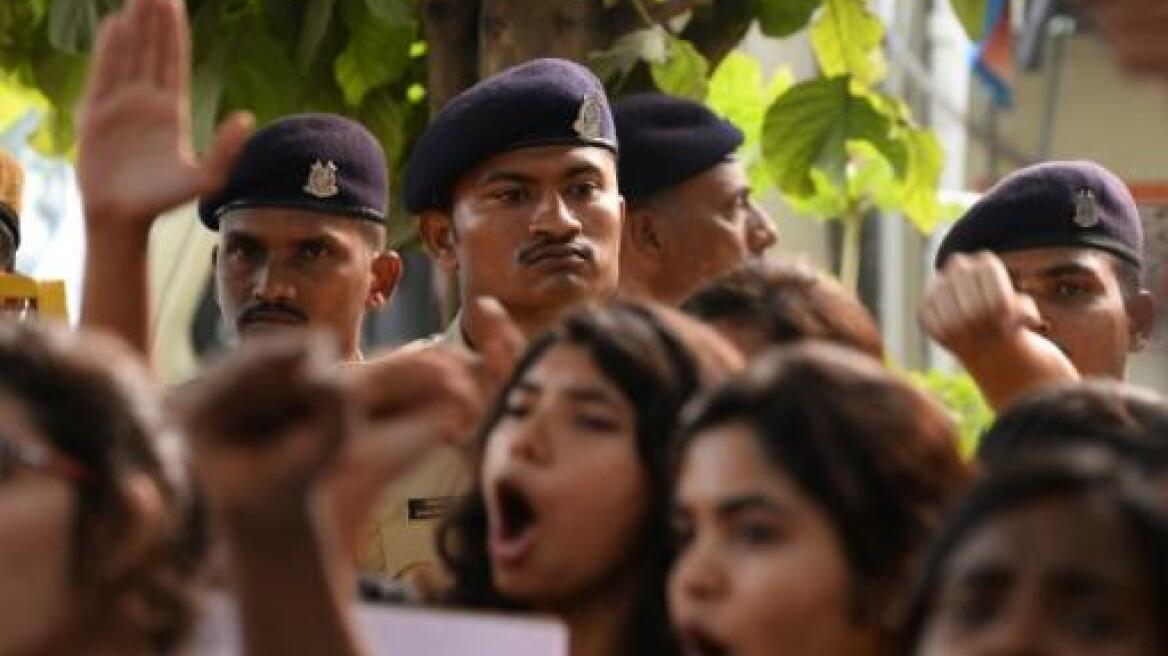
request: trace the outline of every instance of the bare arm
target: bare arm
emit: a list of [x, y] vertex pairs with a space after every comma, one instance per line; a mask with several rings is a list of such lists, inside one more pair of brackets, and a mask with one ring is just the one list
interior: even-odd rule
[[1015, 293], [1003, 263], [991, 252], [973, 255], [955, 255], [931, 284], [921, 311], [921, 319], [926, 332], [954, 355], [974, 378], [987, 402], [998, 412], [1022, 393], [1050, 385], [1078, 380], [1079, 374], [1066, 356], [1052, 343], [1034, 330], [1042, 323], [1032, 299]]
[[147, 355], [150, 344], [147, 250], [150, 228], [158, 215], [221, 186], [252, 125], [250, 115], [234, 114], [223, 125], [207, 157], [200, 162], [190, 146], [189, 39], [185, 5], [177, 0], [129, 0], [123, 9], [109, 16], [101, 27], [85, 95], [80, 109], [78, 169], [84, 212], [87, 244], [81, 325], [113, 331]]

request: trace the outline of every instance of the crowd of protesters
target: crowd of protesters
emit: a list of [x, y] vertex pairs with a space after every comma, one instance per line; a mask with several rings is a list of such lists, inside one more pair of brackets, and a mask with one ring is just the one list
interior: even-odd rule
[[[887, 363], [877, 324], [861, 302], [831, 277], [806, 264], [762, 258], [778, 237], [735, 155], [743, 134], [700, 104], [652, 93], [610, 103], [587, 68], [546, 58], [509, 69], [464, 91], [433, 117], [401, 173], [401, 198], [389, 198], [386, 159], [376, 139], [358, 123], [332, 114], [295, 114], [254, 131], [248, 114], [229, 116], [201, 157], [190, 149], [190, 39], [179, 0], [129, 0], [102, 23], [80, 116], [78, 163], [88, 245], [80, 329], [15, 319], [0, 325], [0, 654], [57, 656], [178, 654], [348, 655], [377, 653], [359, 611], [378, 607], [471, 612], [488, 623], [547, 617], [565, 629], [570, 656], [1161, 655], [1168, 652], [1168, 401], [1123, 382], [1127, 356], [1145, 346], [1155, 312], [1142, 280], [1143, 234], [1132, 195], [1116, 176], [1091, 162], [1049, 162], [1015, 172], [993, 188], [947, 233], [919, 316], [924, 330], [966, 367], [997, 414], [972, 458], [960, 453], [952, 415]], [[195, 200], [205, 228], [218, 233], [213, 262], [217, 302], [235, 346], [188, 383], [162, 388], [151, 374], [148, 237], [157, 215]], [[382, 353], [362, 353], [359, 330], [365, 314], [385, 307], [405, 270], [386, 242], [389, 202], [404, 204], [435, 264], [457, 277], [461, 311], [444, 333]], [[19, 245], [19, 204], [0, 203], [0, 237]], [[430, 653], [382, 635], [387, 654]]]

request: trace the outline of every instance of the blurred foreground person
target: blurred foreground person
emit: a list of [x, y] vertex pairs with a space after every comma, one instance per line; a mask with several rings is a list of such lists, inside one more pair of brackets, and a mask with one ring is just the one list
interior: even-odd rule
[[[245, 652], [252, 656], [295, 654], [350, 654], [362, 650], [348, 611], [356, 598], [353, 564], [341, 542], [347, 521], [364, 521], [385, 484], [393, 482], [436, 445], [456, 439], [466, 425], [479, 420], [479, 388], [460, 365], [445, 361], [451, 355], [439, 350], [404, 351], [381, 358], [377, 367], [363, 366], [344, 373], [334, 365], [337, 354], [330, 341], [319, 334], [308, 340], [292, 334], [255, 342], [254, 347], [220, 364], [188, 387], [176, 410], [195, 454], [195, 470], [230, 562], [231, 583], [242, 620]], [[220, 646], [224, 627], [210, 626], [203, 632], [205, 641]], [[346, 496], [336, 497], [339, 479], [345, 479]]]
[[658, 93], [646, 93], [625, 97], [614, 104], [613, 113], [620, 150], [618, 177], [621, 191], [628, 205], [620, 246], [620, 286], [623, 293], [675, 306], [712, 278], [751, 259], [760, 258], [777, 240], [772, 219], [754, 199], [745, 167], [735, 154], [744, 139], [739, 129], [698, 102]]
[[1128, 354], [1143, 349], [1152, 327], [1154, 308], [1150, 293], [1143, 288], [1143, 228], [1139, 211], [1129, 190], [1117, 176], [1093, 162], [1047, 162], [1016, 171], [999, 182], [954, 225], [941, 244], [935, 261], [939, 274], [930, 284], [921, 313], [923, 327], [936, 341], [952, 352], [971, 373], [989, 404], [999, 411], [1022, 392], [1054, 383], [1073, 381], [1083, 377], [1124, 378]]
[[1096, 450], [994, 472], [976, 486], [947, 524], [925, 565], [913, 606], [907, 653], [923, 656], [973, 656], [1005, 654], [1041, 654], [1045, 656], [1157, 656], [1168, 652], [1168, 517], [1149, 484]]
[[669, 611], [684, 652], [690, 656], [801, 654], [824, 656], [881, 656], [895, 654], [899, 646], [909, 586], [919, 554], [969, 480], [970, 472], [958, 455], [954, 431], [944, 411], [925, 394], [884, 369], [879, 363], [837, 346], [822, 344], [786, 347], [773, 352], [700, 403], [682, 427], [671, 521], [679, 553], [669, 578]]
[[979, 442], [977, 457], [988, 469], [1008, 465], [1021, 456], [1053, 452], [1084, 446], [1096, 446], [1143, 464], [1168, 461], [1168, 400], [1153, 391], [1111, 380], [1096, 380], [1079, 383], [1053, 386], [1024, 395], [1001, 412]]
[[143, 366], [123, 344], [107, 338], [14, 322], [0, 325], [0, 504], [0, 653], [58, 655], [143, 655], [168, 653], [182, 640], [193, 620], [192, 584], [202, 553], [202, 543], [191, 529], [191, 511], [181, 445], [176, 436], [160, 429], [158, 398]]
[[773, 346], [809, 339], [824, 340], [857, 349], [879, 360], [884, 358], [882, 339], [874, 319], [860, 301], [833, 278], [804, 262], [751, 262], [717, 278], [684, 301], [681, 309], [711, 325], [732, 342], [748, 357], [758, 355]]
[[443, 598], [447, 603], [477, 608], [522, 610], [554, 615], [569, 624], [572, 656], [615, 656], [629, 654], [664, 656], [677, 652], [666, 621], [664, 582], [670, 556], [666, 507], [667, 456], [680, 407], [701, 387], [718, 382], [742, 363], [736, 351], [709, 329], [673, 311], [628, 303], [571, 314], [560, 327], [531, 343], [480, 430], [482, 457], [474, 492], [442, 528], [440, 553], [456, 580], [453, 589]]

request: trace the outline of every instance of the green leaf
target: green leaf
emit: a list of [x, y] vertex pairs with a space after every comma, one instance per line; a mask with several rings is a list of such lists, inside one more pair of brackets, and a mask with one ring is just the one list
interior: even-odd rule
[[365, 4], [373, 15], [380, 20], [389, 24], [403, 24], [415, 22], [415, 0], [365, 0]]
[[756, 0], [756, 13], [761, 31], [768, 36], [779, 38], [787, 37], [801, 30], [807, 26], [815, 10], [822, 4], [824, 0]]
[[800, 83], [778, 98], [768, 111], [764, 120], [762, 139], [762, 149], [771, 177], [783, 192], [793, 195], [810, 196], [816, 192], [811, 173], [813, 167], [819, 167], [835, 185], [841, 185], [846, 178], [847, 141], [858, 139], [870, 141], [883, 154], [890, 141], [888, 136], [891, 126], [887, 117], [875, 110], [867, 98], [852, 95], [849, 90], [849, 78], [845, 77], [820, 78]]
[[865, 0], [825, 0], [824, 10], [812, 28], [811, 35], [814, 51], [821, 70], [826, 77], [850, 75], [855, 82], [866, 87], [874, 85], [886, 77], [887, 69], [880, 46], [884, 35], [884, 29], [880, 20], [868, 10]]
[[744, 133], [747, 145], [760, 139], [763, 120], [768, 106], [779, 96], [787, 91], [794, 83], [793, 75], [789, 67], [780, 68], [772, 78], [769, 84], [764, 84], [762, 70], [758, 60], [739, 51], [732, 51], [724, 59], [710, 78], [706, 104], [715, 112], [733, 123]]
[[948, 409], [958, 429], [959, 445], [963, 455], [970, 459], [974, 455], [983, 432], [989, 427], [993, 420], [993, 413], [984, 400], [976, 383], [968, 373], [951, 374], [934, 369], [926, 372], [909, 372], [911, 379], [918, 385], [931, 392], [940, 403]]
[[985, 35], [988, 6], [988, 0], [951, 0], [952, 7], [970, 40], [976, 42], [981, 41]]
[[405, 136], [404, 131], [405, 123], [402, 111], [398, 103], [388, 91], [383, 90], [368, 95], [355, 117], [378, 138], [382, 145], [388, 162], [395, 162], [405, 149]]
[[650, 64], [650, 72], [655, 83], [662, 92], [701, 102], [706, 97], [708, 88], [707, 78], [709, 67], [705, 57], [688, 41], [670, 36], [667, 41], [668, 55], [664, 62]]
[[666, 30], [659, 26], [654, 27], [631, 31], [615, 40], [610, 49], [592, 52], [588, 56], [588, 64], [597, 77], [606, 82], [620, 76], [627, 75], [639, 62], [664, 63], [669, 55]]
[[906, 145], [908, 165], [903, 186], [903, 212], [921, 232], [927, 234], [933, 231], [939, 221], [947, 215], [947, 210], [940, 201], [938, 196], [940, 181], [945, 163], [944, 151], [937, 137], [930, 131], [922, 129], [913, 129], [905, 132], [903, 141]]
[[287, 48], [270, 33], [259, 19], [251, 19], [240, 24], [228, 55], [223, 105], [229, 108], [247, 109], [254, 113], [258, 123], [263, 124], [283, 115], [295, 112], [298, 107], [301, 77]]
[[309, 70], [319, 54], [321, 45], [332, 24], [336, 0], [308, 0], [304, 15], [300, 36], [298, 41], [296, 62], [298, 70], [303, 73]]
[[86, 52], [92, 47], [99, 22], [98, 5], [94, 0], [53, 0], [49, 10], [48, 31], [49, 41], [54, 48], [70, 53], [77, 54]]
[[821, 220], [830, 220], [846, 215], [849, 204], [848, 197], [841, 188], [832, 183], [822, 169], [812, 168], [809, 174], [812, 185], [812, 193], [805, 195], [784, 194], [783, 198], [793, 211], [800, 215]]
[[416, 23], [410, 21], [402, 23], [387, 22], [367, 11], [345, 10], [345, 19], [351, 31], [348, 44], [335, 61], [334, 74], [348, 104], [358, 107], [369, 92], [401, 77], [409, 63], [409, 51], [415, 37]]

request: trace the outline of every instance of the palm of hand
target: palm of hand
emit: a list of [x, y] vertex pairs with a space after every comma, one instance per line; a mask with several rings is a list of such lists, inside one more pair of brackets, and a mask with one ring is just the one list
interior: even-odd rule
[[165, 91], [145, 84], [134, 84], [118, 89], [108, 97], [100, 98], [87, 107], [82, 119], [79, 176], [89, 212], [130, 221], [146, 221], [200, 193], [202, 176], [186, 138], [188, 122], [183, 102]]

